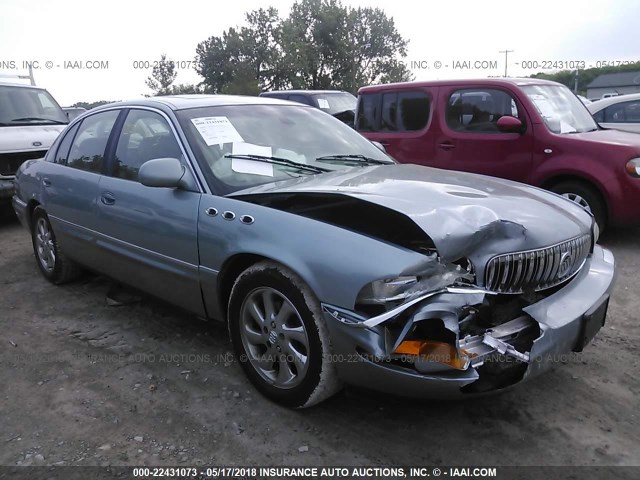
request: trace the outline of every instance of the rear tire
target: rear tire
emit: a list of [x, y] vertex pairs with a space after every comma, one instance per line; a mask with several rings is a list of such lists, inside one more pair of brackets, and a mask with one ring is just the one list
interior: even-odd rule
[[228, 313], [230, 334], [239, 362], [248, 378], [261, 393], [272, 400], [287, 407], [304, 408], [321, 402], [336, 393], [341, 387], [334, 364], [331, 360], [331, 351], [329, 333], [322, 314], [319, 301], [308, 286], [296, 274], [274, 262], [264, 261], [247, 268], [237, 279], [231, 291]]
[[572, 201], [591, 213], [594, 217], [598, 225], [600, 232], [603, 232], [606, 226], [607, 217], [606, 212], [606, 207], [600, 195], [594, 188], [579, 181], [565, 181], [554, 185], [549, 189], [553, 192], [559, 194]]
[[36, 261], [41, 272], [46, 279], [55, 284], [61, 284], [69, 281], [79, 276], [81, 272], [80, 267], [74, 262], [66, 257], [58, 243], [45, 210], [41, 207], [36, 207], [32, 215], [31, 227], [32, 243]]

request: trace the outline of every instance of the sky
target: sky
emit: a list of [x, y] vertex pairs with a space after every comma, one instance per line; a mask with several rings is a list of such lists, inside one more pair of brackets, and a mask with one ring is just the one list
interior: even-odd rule
[[[193, 69], [195, 50], [198, 43], [231, 27], [243, 24], [245, 13], [261, 7], [274, 6], [284, 18], [288, 13], [294, 0], [236, 0], [232, 2], [206, 0], [135, 0], [100, 2], [65, 0], [0, 0], [0, 74], [25, 74], [25, 62], [33, 62], [36, 85], [46, 87], [63, 107], [81, 101], [133, 99], [151, 93], [144, 82], [151, 72], [149, 66], [164, 53], [180, 67], [175, 83], [198, 83], [203, 80]], [[529, 75], [540, 71], [551, 72], [563, 62], [570, 68], [598, 66], [599, 62], [640, 61], [640, 0], [538, 0], [534, 2], [450, 0], [440, 2], [409, 0], [341, 0], [344, 6], [380, 7], [393, 19], [400, 34], [409, 41], [408, 55], [405, 59], [417, 80], [475, 78], [505, 75], [505, 55], [499, 51], [509, 50], [507, 66], [509, 76]]]

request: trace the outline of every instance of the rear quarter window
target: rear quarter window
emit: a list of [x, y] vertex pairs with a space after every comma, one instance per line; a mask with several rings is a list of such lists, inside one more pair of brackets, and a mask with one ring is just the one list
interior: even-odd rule
[[428, 93], [421, 91], [403, 91], [401, 92], [386, 92], [382, 94], [366, 95], [361, 96], [358, 105], [357, 130], [361, 131], [406, 132], [420, 131], [427, 126], [431, 111], [431, 99]]

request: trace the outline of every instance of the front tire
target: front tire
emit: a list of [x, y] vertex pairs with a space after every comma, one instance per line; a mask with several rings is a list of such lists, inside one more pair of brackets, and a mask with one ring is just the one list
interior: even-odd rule
[[77, 277], [81, 271], [77, 264], [66, 257], [58, 243], [45, 210], [41, 207], [36, 207], [33, 212], [31, 225], [32, 243], [36, 261], [41, 272], [46, 279], [55, 284], [61, 284], [69, 281]]
[[236, 354], [245, 373], [257, 389], [270, 399], [287, 407], [300, 408], [309, 407], [330, 397], [341, 388], [334, 365], [331, 361], [331, 351], [329, 334], [322, 315], [319, 302], [309, 287], [293, 272], [273, 262], [265, 261], [249, 267], [237, 278], [232, 289], [229, 302], [229, 330]]
[[574, 202], [593, 215], [598, 225], [600, 232], [604, 231], [606, 224], [606, 207], [598, 192], [594, 188], [577, 181], [565, 181], [552, 186], [550, 190]]

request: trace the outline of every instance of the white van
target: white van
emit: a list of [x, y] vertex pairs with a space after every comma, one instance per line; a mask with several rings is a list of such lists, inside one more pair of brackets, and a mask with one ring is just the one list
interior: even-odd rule
[[69, 122], [68, 118], [54, 98], [44, 89], [36, 86], [7, 83], [0, 83], [0, 202], [10, 200], [14, 192], [14, 175], [20, 165], [26, 160], [42, 158], [53, 142]]

